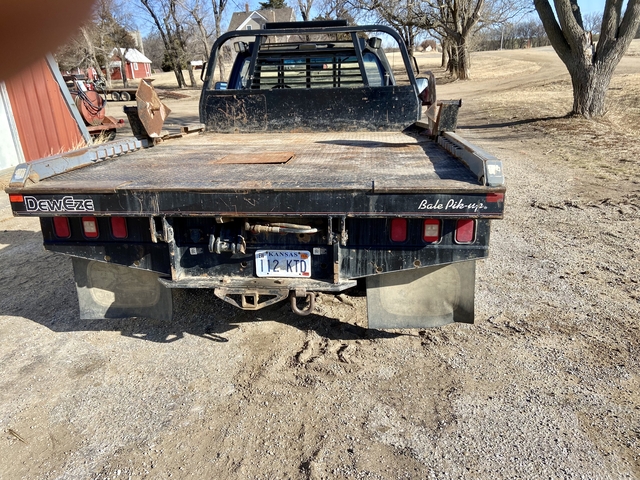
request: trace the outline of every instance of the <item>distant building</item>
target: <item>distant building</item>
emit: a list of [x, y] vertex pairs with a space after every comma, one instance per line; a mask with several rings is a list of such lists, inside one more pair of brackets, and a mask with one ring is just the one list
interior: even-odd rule
[[151, 76], [151, 61], [137, 49], [127, 49], [125, 54], [125, 49], [121, 48], [120, 49], [114, 48], [111, 54], [111, 60], [110, 64], [112, 80], [122, 80], [121, 63], [122, 55], [125, 55], [126, 67], [126, 73], [127, 79], [141, 79]]
[[[262, 29], [265, 23], [280, 22], [291, 22], [295, 21], [295, 13], [293, 8], [288, 7], [277, 9], [255, 10], [251, 11], [248, 4], [245, 4], [245, 11], [233, 13], [228, 29], [228, 31], [241, 30], [257, 30]], [[252, 37], [239, 37], [233, 41], [249, 41], [253, 39]]]

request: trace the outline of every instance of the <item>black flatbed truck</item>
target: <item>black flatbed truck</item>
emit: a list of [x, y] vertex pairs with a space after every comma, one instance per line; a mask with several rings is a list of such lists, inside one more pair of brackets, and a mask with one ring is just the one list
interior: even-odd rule
[[[82, 318], [136, 316], [171, 318], [173, 288], [212, 288], [218, 297], [240, 308], [256, 310], [288, 298], [295, 313], [311, 313], [316, 292], [342, 292], [366, 278], [369, 327], [380, 328], [429, 327], [456, 321], [473, 322], [475, 260], [488, 256], [490, 220], [503, 217], [505, 185], [500, 161], [451, 132], [437, 131], [437, 121], [427, 137], [415, 125], [421, 118], [425, 98], [424, 80], [416, 80], [406, 50], [395, 32], [386, 27], [306, 23], [270, 25], [264, 30], [251, 32], [254, 42], [236, 42], [237, 55], [226, 90], [214, 90], [213, 73], [220, 46], [249, 32], [224, 34], [214, 45], [200, 102], [200, 117], [207, 131], [148, 148], [145, 140], [129, 138], [18, 166], [7, 189], [15, 216], [40, 216], [45, 249], [72, 256]], [[404, 85], [398, 81], [373, 31], [397, 40], [408, 78]]]

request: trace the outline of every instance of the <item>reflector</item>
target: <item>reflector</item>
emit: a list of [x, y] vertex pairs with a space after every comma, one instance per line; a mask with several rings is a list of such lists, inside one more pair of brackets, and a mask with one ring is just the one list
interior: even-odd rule
[[491, 193], [487, 194], [486, 199], [487, 203], [495, 203], [504, 201], [504, 193]]
[[10, 194], [9, 197], [10, 202], [13, 203], [22, 203], [24, 200], [23, 195], [19, 194]]
[[402, 242], [406, 241], [407, 237], [407, 220], [400, 218], [396, 218], [391, 221], [391, 230], [390, 234], [392, 242]]
[[111, 222], [111, 232], [114, 238], [119, 239], [123, 239], [127, 238], [128, 234], [127, 227], [126, 218], [122, 217], [111, 217], [110, 224]]
[[64, 217], [54, 217], [53, 219], [54, 231], [55, 235], [59, 238], [66, 239], [70, 237], [70, 228], [68, 218]]
[[435, 243], [440, 240], [441, 222], [437, 219], [425, 219], [423, 226], [423, 241], [430, 243]]
[[90, 238], [98, 238], [99, 234], [97, 221], [95, 217], [82, 217], [82, 222], [83, 230], [85, 237]]
[[475, 239], [475, 227], [476, 223], [474, 219], [462, 219], [457, 221], [456, 227], [455, 238], [456, 243], [462, 244], [466, 244], [473, 243]]

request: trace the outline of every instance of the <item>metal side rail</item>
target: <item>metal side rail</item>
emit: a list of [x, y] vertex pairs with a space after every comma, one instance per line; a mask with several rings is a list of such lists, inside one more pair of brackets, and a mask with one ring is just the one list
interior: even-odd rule
[[8, 187], [24, 187], [28, 182], [33, 183], [79, 168], [125, 154], [148, 146], [147, 142], [139, 140], [133, 137], [122, 139], [55, 155], [29, 163], [18, 165], [14, 171]]
[[445, 132], [437, 138], [438, 144], [440, 145], [457, 158], [472, 172], [477, 176], [479, 183], [486, 186], [495, 187], [504, 186], [505, 180], [501, 160], [470, 143], [455, 133], [451, 132]]

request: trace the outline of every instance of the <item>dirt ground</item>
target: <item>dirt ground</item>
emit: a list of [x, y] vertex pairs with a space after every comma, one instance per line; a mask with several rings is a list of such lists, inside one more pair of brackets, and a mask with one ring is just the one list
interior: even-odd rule
[[[640, 165], [640, 43], [635, 45], [619, 66], [609, 92], [607, 116], [597, 121], [565, 118], [572, 104], [569, 77], [551, 48], [474, 54], [471, 81], [448, 83], [439, 70], [439, 98], [464, 98], [459, 132], [503, 160], [508, 182], [505, 220], [493, 221], [490, 258], [478, 264], [475, 325], [452, 325], [432, 330], [368, 331], [364, 297], [321, 295], [315, 315], [299, 318], [280, 305], [253, 314], [236, 310], [203, 291], [183, 292], [177, 316], [172, 324], [140, 319], [79, 321], [70, 260], [43, 252], [37, 220], [12, 218], [5, 195], [0, 195], [0, 339], [0, 479], [224, 478], [229, 479], [476, 479], [495, 478], [640, 479]], [[165, 99], [174, 112], [172, 124], [197, 122], [197, 92], [187, 92], [189, 99]], [[436, 68], [438, 55], [421, 56], [422, 65]], [[117, 113], [122, 104], [109, 105]]]

